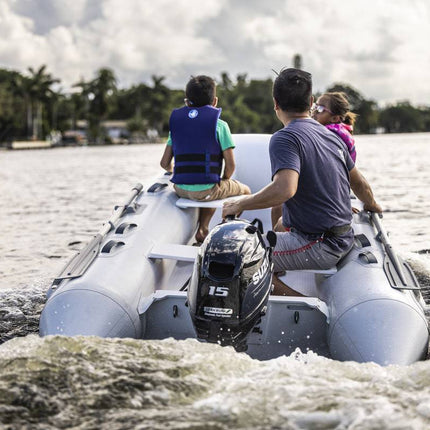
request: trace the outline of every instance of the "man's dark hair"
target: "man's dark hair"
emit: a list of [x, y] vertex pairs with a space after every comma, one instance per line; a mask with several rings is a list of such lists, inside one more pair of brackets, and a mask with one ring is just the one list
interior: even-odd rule
[[185, 94], [187, 99], [191, 106], [195, 107], [199, 107], [212, 104], [215, 97], [215, 91], [216, 85], [214, 80], [210, 77], [203, 75], [199, 75], [191, 78], [186, 86]]
[[285, 68], [287, 69], [282, 69], [276, 78], [273, 87], [273, 97], [281, 109], [281, 110], [286, 111], [300, 113], [309, 110], [311, 104], [312, 90], [312, 78], [311, 74], [302, 70], [293, 68]]

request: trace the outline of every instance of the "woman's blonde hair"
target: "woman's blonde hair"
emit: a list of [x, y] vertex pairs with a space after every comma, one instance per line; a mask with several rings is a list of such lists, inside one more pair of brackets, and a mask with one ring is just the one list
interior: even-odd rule
[[357, 115], [349, 110], [350, 106], [348, 101], [347, 96], [344, 92], [328, 92], [323, 94], [324, 98], [328, 99], [329, 106], [328, 107], [333, 115], [339, 115], [343, 123], [353, 126], [355, 122]]

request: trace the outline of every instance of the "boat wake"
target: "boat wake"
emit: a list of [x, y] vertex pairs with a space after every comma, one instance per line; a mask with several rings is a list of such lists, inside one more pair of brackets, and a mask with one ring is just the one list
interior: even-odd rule
[[430, 418], [430, 409], [427, 402], [430, 391], [430, 362], [419, 362], [409, 366], [393, 366], [381, 367], [373, 363], [338, 362], [309, 353], [303, 354], [297, 351], [291, 355], [263, 362], [251, 359], [248, 355], [235, 352], [233, 348], [189, 340], [181, 341], [170, 339], [144, 342], [132, 339], [105, 339], [93, 337], [41, 337], [30, 335], [11, 340], [0, 347], [0, 423], [7, 424], [8, 428], [104, 428], [125, 429], [134, 428], [149, 429], [207, 428], [216, 429], [243, 428], [263, 429], [276, 428], [371, 428], [377, 419], [379, 428], [389, 428], [394, 421], [399, 428], [425, 428]]
[[15, 288], [11, 289], [0, 290], [0, 344], [17, 337], [22, 337], [29, 334], [38, 333], [39, 327], [39, 320], [42, 309], [46, 300], [46, 294], [48, 287], [45, 282], [40, 281], [40, 283], [35, 283], [28, 287]]
[[[425, 302], [430, 307], [430, 260], [428, 254], [414, 253], [408, 253], [405, 258], [412, 268], [421, 288], [422, 295]], [[430, 309], [425, 309], [425, 313], [428, 320], [430, 323]]]
[[[48, 285], [42, 281], [25, 288], [0, 291], [0, 402], [0, 423], [14, 429], [30, 425], [34, 428], [149, 428], [153, 429], [198, 428], [226, 429], [231, 428], [321, 428], [323, 422], [326, 428], [370, 427], [377, 419], [379, 428], [389, 427], [394, 420], [401, 427], [425, 428], [430, 423], [430, 410], [427, 399], [430, 395], [430, 361], [419, 362], [409, 366], [381, 366], [371, 363], [337, 362], [310, 352], [303, 354], [298, 350], [290, 355], [267, 361], [257, 361], [242, 353], [237, 353], [233, 348], [199, 342], [192, 339], [181, 341], [171, 339], [146, 341], [130, 339], [104, 339], [96, 337], [38, 337], [38, 323]], [[430, 291], [430, 271], [427, 259], [417, 256], [408, 259], [423, 287]]]

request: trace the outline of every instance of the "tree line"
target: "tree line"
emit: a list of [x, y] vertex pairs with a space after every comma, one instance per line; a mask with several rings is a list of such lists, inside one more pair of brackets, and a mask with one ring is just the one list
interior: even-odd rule
[[[105, 120], [121, 120], [126, 121], [128, 132], [144, 134], [150, 130], [163, 137], [167, 134], [169, 117], [172, 109], [183, 105], [184, 91], [167, 87], [164, 76], [152, 75], [150, 84], [142, 83], [136, 84], [128, 88], [119, 88], [114, 71], [108, 68], [99, 69], [94, 78], [88, 81], [80, 80], [74, 84], [71, 91], [66, 93], [61, 90], [60, 81], [47, 71], [46, 65], [37, 69], [29, 68], [26, 74], [11, 70], [0, 69], [0, 142], [7, 142], [16, 139], [45, 139], [53, 130], [64, 131], [76, 129], [79, 120], [86, 120], [88, 137], [91, 143], [105, 143], [107, 136], [102, 124]], [[219, 104], [223, 109], [222, 118], [228, 122], [233, 133], [272, 133], [281, 127], [273, 112], [272, 91], [273, 79], [257, 80], [248, 78], [247, 74], [240, 74], [233, 78], [224, 71], [217, 80], [217, 94], [219, 98]], [[407, 101], [398, 102], [384, 107], [379, 107], [376, 101], [367, 99], [356, 89], [345, 83], [334, 83], [326, 91], [345, 91], [350, 102], [352, 111], [358, 114], [354, 133], [374, 133], [380, 131], [391, 133], [430, 131], [430, 107], [416, 107]]]

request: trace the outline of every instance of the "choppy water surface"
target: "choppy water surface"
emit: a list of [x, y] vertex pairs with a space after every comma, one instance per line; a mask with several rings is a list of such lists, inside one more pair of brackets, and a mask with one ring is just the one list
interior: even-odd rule
[[[259, 362], [228, 348], [188, 341], [148, 341], [50, 337], [41, 339], [37, 336], [38, 320], [49, 284], [68, 259], [90, 239], [109, 216], [114, 205], [122, 202], [135, 182], [146, 182], [159, 172], [158, 161], [163, 149], [161, 145], [91, 148], [69, 148], [35, 151], [0, 152], [0, 194], [3, 202], [0, 218], [0, 342], [0, 428], [57, 428], [226, 429], [230, 428], [317, 429], [345, 428], [368, 429], [425, 429], [430, 427], [430, 362], [421, 362], [407, 367], [391, 366], [385, 368], [372, 364], [341, 363], [308, 353]], [[384, 221], [394, 246], [411, 264], [422, 286], [430, 290], [430, 178], [427, 172], [430, 158], [430, 134], [357, 136], [359, 166], [371, 184], [380, 202], [386, 210]]]
[[237, 354], [230, 348], [201, 344], [194, 340], [145, 342], [134, 340], [109, 340], [97, 338], [40, 338], [32, 335], [10, 341], [3, 345], [0, 361], [0, 415], [4, 424], [13, 423], [14, 427], [29, 425], [33, 428], [78, 428], [195, 429], [266, 428], [287, 429], [303, 428], [316, 429], [347, 428], [375, 429], [390, 428], [425, 428], [430, 418], [429, 394], [430, 370], [428, 363], [418, 363], [412, 366], [382, 368], [373, 364], [339, 363], [311, 354], [303, 355], [299, 353], [266, 362], [258, 362], [243, 354]]

